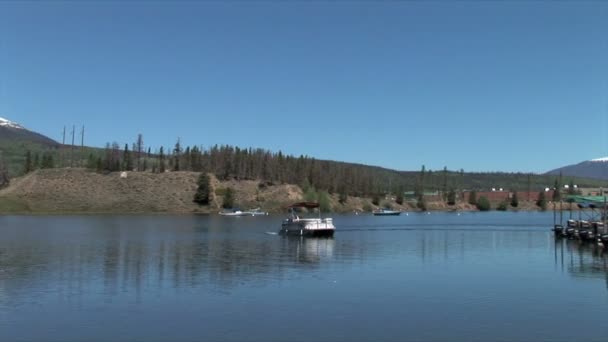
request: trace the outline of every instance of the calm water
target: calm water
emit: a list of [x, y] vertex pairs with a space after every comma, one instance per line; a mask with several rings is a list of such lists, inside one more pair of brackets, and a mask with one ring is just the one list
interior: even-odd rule
[[598, 250], [572, 241], [555, 241], [550, 232], [551, 213], [494, 213], [438, 213], [391, 217], [355, 216], [333, 216], [338, 229], [333, 239], [289, 238], [276, 235], [282, 217], [132, 216], [86, 216], [0, 217], [0, 340], [79, 341], [286, 341], [293, 341], [514, 340], [608, 340], [608, 258]]

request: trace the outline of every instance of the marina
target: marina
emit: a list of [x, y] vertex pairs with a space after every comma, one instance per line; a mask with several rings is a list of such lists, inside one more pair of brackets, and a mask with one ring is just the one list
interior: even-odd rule
[[[564, 204], [560, 200], [559, 205], [553, 202], [553, 231], [556, 238], [561, 238], [574, 239], [602, 246], [608, 245], [608, 232], [607, 225], [608, 213], [607, 196], [569, 196], [565, 199], [568, 204], [568, 208], [564, 209]], [[568, 219], [563, 218], [566, 210], [568, 214]], [[576, 205], [576, 212], [573, 212], [573, 205]]]

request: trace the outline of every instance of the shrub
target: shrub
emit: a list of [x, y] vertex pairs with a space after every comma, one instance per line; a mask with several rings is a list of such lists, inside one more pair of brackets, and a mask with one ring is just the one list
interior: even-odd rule
[[487, 211], [491, 209], [491, 205], [489, 201], [485, 196], [481, 196], [476, 202], [477, 202], [476, 205], [479, 211]]
[[452, 189], [448, 192], [447, 197], [447, 204], [450, 205], [455, 205], [456, 201], [456, 194], [454, 189]]
[[503, 201], [499, 203], [496, 209], [496, 210], [501, 211], [506, 211], [508, 206], [507, 207], [507, 203], [504, 201]]

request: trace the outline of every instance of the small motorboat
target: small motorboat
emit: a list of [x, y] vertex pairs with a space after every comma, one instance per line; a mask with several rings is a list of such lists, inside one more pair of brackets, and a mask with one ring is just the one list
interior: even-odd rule
[[401, 211], [397, 211], [388, 209], [379, 209], [373, 211], [373, 215], [378, 216], [396, 216], [401, 214]]
[[561, 237], [566, 235], [565, 232], [564, 228], [562, 225], [558, 224], [555, 224], [553, 230], [554, 232], [556, 237]]
[[247, 216], [264, 216], [268, 215], [268, 212], [265, 212], [260, 209], [260, 208], [254, 208], [256, 209], [251, 209], [244, 212]]
[[223, 211], [219, 212], [219, 215], [226, 216], [247, 216], [246, 212], [242, 211], [239, 209], [233, 209], [230, 211]]

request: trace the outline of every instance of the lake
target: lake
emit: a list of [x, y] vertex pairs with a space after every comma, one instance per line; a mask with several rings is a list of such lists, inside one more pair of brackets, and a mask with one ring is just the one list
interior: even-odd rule
[[113, 216], [0, 216], [0, 341], [385, 341], [424, 340], [433, 341], [608, 340], [608, 259], [599, 248], [564, 240], [555, 240], [551, 232], [552, 212], [434, 213], [383, 217], [367, 215], [333, 215], [337, 230], [333, 239], [276, 236], [283, 216], [244, 217], [149, 215]]

